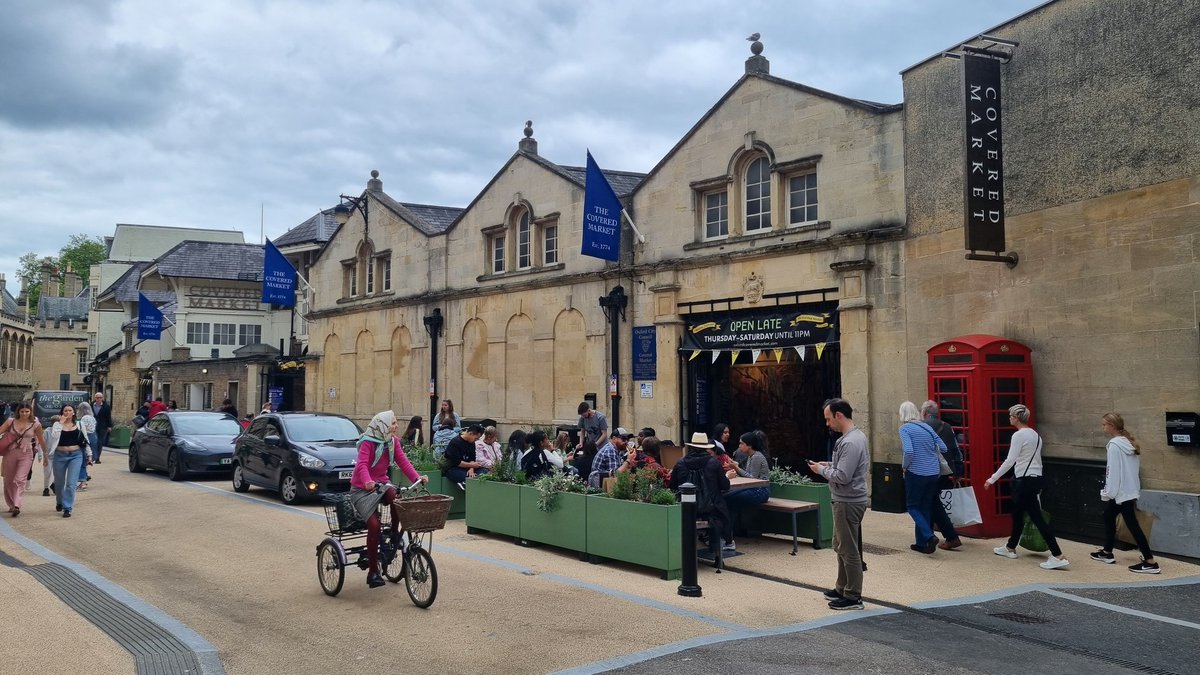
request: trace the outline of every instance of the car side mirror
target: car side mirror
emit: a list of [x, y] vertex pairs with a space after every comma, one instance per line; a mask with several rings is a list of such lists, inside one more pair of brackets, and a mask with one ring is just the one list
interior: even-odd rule
[[282, 446], [282, 441], [280, 436], [272, 434], [273, 435], [268, 435], [264, 438], [264, 442], [269, 445], [276, 446]]

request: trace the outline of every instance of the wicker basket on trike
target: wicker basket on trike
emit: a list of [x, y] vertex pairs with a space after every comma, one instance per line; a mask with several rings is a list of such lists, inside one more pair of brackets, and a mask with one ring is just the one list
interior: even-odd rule
[[453, 499], [448, 495], [432, 494], [427, 493], [412, 497], [396, 499], [395, 503], [400, 516], [400, 525], [402, 529], [411, 533], [419, 533], [430, 532], [444, 528]]

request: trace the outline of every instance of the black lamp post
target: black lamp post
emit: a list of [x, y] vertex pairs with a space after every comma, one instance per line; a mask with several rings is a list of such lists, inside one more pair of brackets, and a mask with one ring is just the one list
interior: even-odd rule
[[618, 389], [610, 394], [611, 402], [610, 418], [614, 429], [620, 426], [620, 410], [619, 377], [620, 366], [619, 355], [619, 340], [620, 320], [624, 319], [628, 300], [623, 287], [619, 285], [613, 288], [607, 295], [599, 297], [599, 304], [605, 313], [610, 325], [610, 376], [616, 378], [618, 382]]
[[438, 410], [438, 395], [437, 391], [438, 377], [438, 343], [443, 331], [444, 319], [440, 308], [434, 308], [431, 314], [423, 318], [423, 323], [431, 339], [430, 346], [430, 385], [429, 389], [430, 405], [428, 442], [431, 444], [435, 430], [435, 421]]
[[[368, 200], [365, 194], [362, 196], [350, 196], [343, 194], [340, 197], [340, 203], [333, 209], [335, 220], [339, 225], [343, 225], [349, 220], [350, 216], [354, 210], [358, 210], [362, 215], [364, 223], [364, 232], [368, 231], [369, 227], [368, 210]], [[377, 180], [379, 173], [377, 170], [372, 170], [371, 175], [373, 180]]]

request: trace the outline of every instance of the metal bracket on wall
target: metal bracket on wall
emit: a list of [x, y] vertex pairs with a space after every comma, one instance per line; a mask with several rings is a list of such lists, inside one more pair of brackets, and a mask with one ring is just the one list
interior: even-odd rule
[[965, 254], [965, 259], [970, 260], [992, 262], [1003, 262], [1011, 269], [1016, 267], [1019, 261], [1019, 255], [1015, 252], [1011, 252], [1004, 254], [978, 254], [972, 252]]

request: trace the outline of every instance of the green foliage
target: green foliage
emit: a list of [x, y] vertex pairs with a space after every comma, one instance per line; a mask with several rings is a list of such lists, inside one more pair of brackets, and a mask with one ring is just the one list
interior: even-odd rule
[[500, 482], [522, 485], [529, 483], [523, 471], [518, 470], [518, 465], [515, 459], [515, 454], [505, 449], [502, 455], [501, 461], [495, 464], [489, 472], [480, 476], [481, 480], [490, 480]]
[[676, 495], [671, 490], [661, 487], [654, 490], [650, 498], [650, 503], [658, 505], [672, 505], [677, 503]]
[[437, 462], [431, 445], [410, 445], [404, 447], [404, 451], [410, 462], [415, 466], [436, 466]]
[[[36, 253], [30, 252], [23, 255], [19, 258], [18, 274], [29, 297], [30, 306], [36, 308], [43, 290], [41, 280], [42, 266], [47, 263], [54, 267], [58, 274], [64, 273], [68, 266], [82, 278], [84, 287], [88, 284], [91, 267], [103, 261], [106, 257], [105, 247], [101, 236], [91, 237], [79, 233], [70, 235], [67, 245], [61, 249], [58, 257], [39, 257]], [[63, 292], [60, 278], [58, 292]]]
[[787, 467], [775, 467], [770, 469], [769, 477], [769, 481], [773, 483], [793, 485], [801, 485], [810, 484], [814, 482], [809, 476], [804, 473], [794, 471]]
[[574, 493], [586, 493], [587, 487], [574, 474], [568, 473], [555, 468], [534, 481], [531, 485], [538, 491], [539, 495], [536, 504], [539, 511], [552, 512], [557, 507], [558, 495], [565, 492]]
[[615, 477], [613, 488], [611, 493], [613, 498], [624, 500], [633, 500], [634, 484], [632, 473], [627, 472], [618, 472]]
[[621, 471], [617, 473], [612, 493], [613, 498], [633, 501], [652, 502], [655, 492], [664, 488], [663, 483], [658, 472], [654, 468], [645, 467], [636, 471]]

